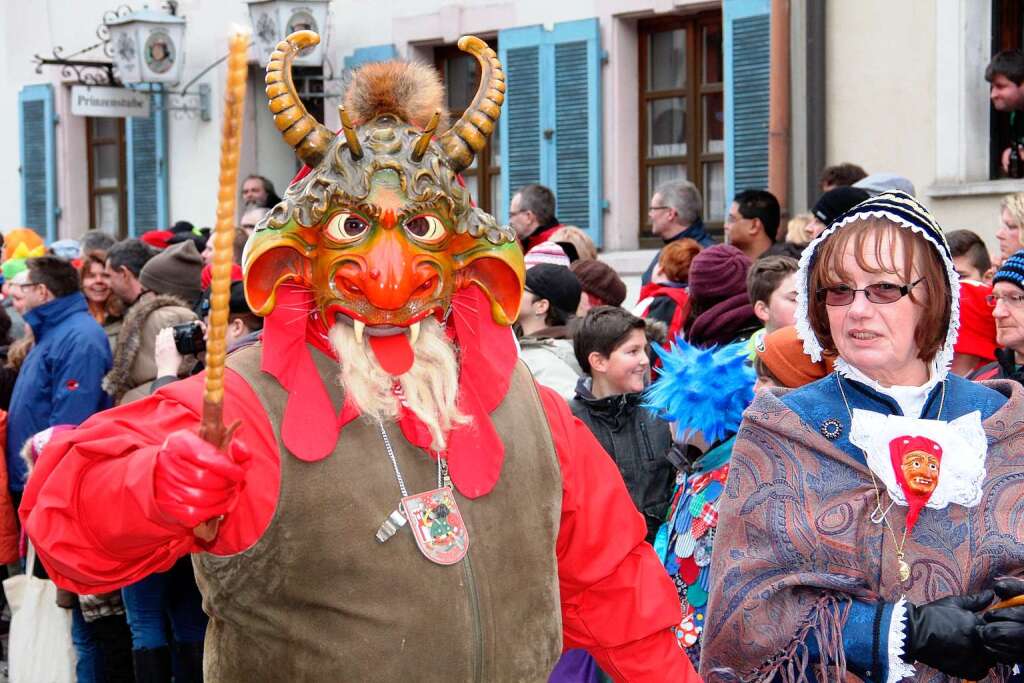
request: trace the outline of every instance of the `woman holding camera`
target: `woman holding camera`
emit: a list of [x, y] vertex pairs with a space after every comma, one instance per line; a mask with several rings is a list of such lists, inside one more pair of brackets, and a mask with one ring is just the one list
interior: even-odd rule
[[943, 233], [928, 212], [910, 196], [893, 191], [866, 200], [835, 220], [804, 252], [798, 276], [797, 329], [813, 361], [829, 350], [838, 353], [835, 373], [799, 389], [762, 391], [748, 410], [734, 446], [726, 492], [720, 504], [700, 671], [704, 679], [845, 681], [848, 671], [867, 681], [982, 679], [990, 674], [1005, 679], [1024, 658], [1024, 607], [992, 608], [994, 603], [1024, 593], [1024, 525], [1020, 523], [1024, 486], [1020, 441], [1024, 433], [1024, 390], [1014, 382], [972, 383], [947, 372], [959, 326], [958, 281]]

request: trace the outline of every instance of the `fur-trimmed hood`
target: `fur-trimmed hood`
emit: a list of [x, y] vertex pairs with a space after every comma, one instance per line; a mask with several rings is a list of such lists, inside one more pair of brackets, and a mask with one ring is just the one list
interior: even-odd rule
[[[158, 332], [165, 327], [195, 320], [196, 316], [182, 299], [171, 295], [146, 292], [128, 310], [123, 320], [115, 348], [112, 368], [103, 381], [103, 389], [113, 397], [115, 404], [121, 403], [126, 393], [155, 379], [156, 370], [154, 357], [155, 339]], [[183, 365], [192, 365], [197, 361], [189, 357]]]

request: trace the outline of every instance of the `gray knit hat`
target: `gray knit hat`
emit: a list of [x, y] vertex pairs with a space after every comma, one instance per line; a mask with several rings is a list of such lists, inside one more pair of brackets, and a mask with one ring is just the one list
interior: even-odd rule
[[139, 280], [144, 287], [159, 294], [168, 294], [178, 296], [191, 306], [201, 297], [201, 275], [204, 264], [202, 257], [191, 239], [171, 246], [150, 259], [141, 270]]

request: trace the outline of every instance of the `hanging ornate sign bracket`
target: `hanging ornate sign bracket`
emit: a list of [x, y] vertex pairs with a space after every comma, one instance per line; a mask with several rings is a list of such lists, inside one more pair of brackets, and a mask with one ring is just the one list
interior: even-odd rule
[[[35, 71], [41, 74], [44, 67], [52, 66], [61, 68], [61, 78], [70, 83], [91, 86], [125, 87], [115, 59], [115, 49], [136, 49], [136, 45], [115, 47], [110, 28], [135, 19], [134, 9], [123, 3], [115, 9], [104, 12], [101, 23], [96, 30], [97, 42], [69, 55], [65, 55], [63, 46], [54, 46], [51, 56], [34, 55]], [[193, 119], [197, 117], [206, 122], [211, 121], [211, 86], [205, 83], [192, 88], [202, 76], [224, 61], [226, 56], [217, 60], [205, 68], [179, 91], [162, 90], [166, 98], [160, 110], [174, 112], [175, 118], [187, 117]], [[177, 17], [179, 2], [175, 0], [164, 0], [160, 7], [172, 17]], [[75, 58], [101, 48], [103, 54], [109, 61]], [[129, 81], [128, 87], [138, 82], [138, 76], [124, 79]]]

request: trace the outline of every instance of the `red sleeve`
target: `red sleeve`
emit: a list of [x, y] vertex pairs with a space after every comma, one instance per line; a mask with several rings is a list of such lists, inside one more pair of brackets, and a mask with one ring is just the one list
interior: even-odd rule
[[563, 399], [549, 389], [538, 386], [551, 428], [562, 472], [563, 500], [557, 548], [565, 646], [587, 649], [603, 669], [617, 681], [679, 681], [696, 682], [700, 680], [670, 629], [679, 623], [682, 612], [675, 587], [646, 540], [647, 525], [631, 501], [617, 467], [583, 423], [572, 415]]
[[187, 553], [205, 550], [218, 555], [231, 555], [252, 546], [265, 530], [276, 506], [280, 473], [277, 445], [270, 425], [254, 393], [239, 375], [229, 370], [225, 374], [224, 420], [228, 424], [242, 417], [242, 425], [233, 438], [243, 441], [252, 454], [252, 462], [237, 507], [226, 516], [212, 545], [200, 547], [192, 531], [160, 516], [153, 499], [153, 471], [157, 452], [169, 433], [179, 430], [197, 430], [200, 420], [204, 374], [171, 384], [147, 398], [94, 415], [76, 429], [59, 434], [46, 446], [27, 483], [19, 514], [46, 570], [59, 586], [77, 593], [99, 593], [115, 590], [155, 572], [164, 571]]

